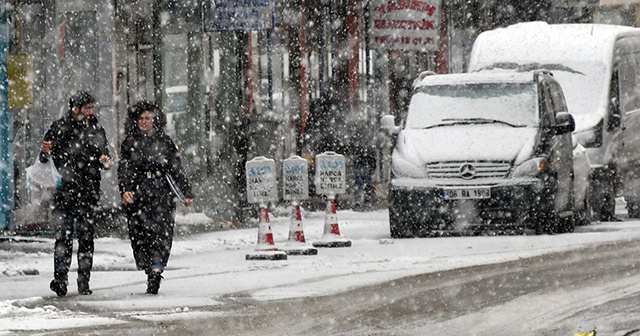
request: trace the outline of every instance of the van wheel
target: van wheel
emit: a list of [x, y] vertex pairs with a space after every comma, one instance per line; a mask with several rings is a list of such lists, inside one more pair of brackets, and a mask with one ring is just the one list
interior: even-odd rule
[[613, 172], [607, 173], [612, 169], [607, 169], [603, 172], [599, 173], [600, 176], [594, 176], [591, 182], [590, 199], [593, 209], [593, 219], [600, 221], [611, 221], [615, 220], [615, 202], [614, 183]]
[[626, 208], [627, 208], [629, 218], [640, 218], [640, 200], [627, 200]]
[[547, 222], [545, 219], [541, 219], [536, 222], [534, 227], [535, 235], [542, 235], [548, 232]]
[[552, 210], [546, 211], [540, 211], [537, 222], [535, 224], [535, 234], [538, 235], [547, 234], [551, 234], [555, 232], [554, 228], [556, 224], [556, 220], [557, 216], [555, 214]]
[[574, 232], [575, 228], [575, 226], [574, 215], [573, 215], [563, 218], [559, 218], [557, 222], [557, 226], [555, 228], [555, 233], [569, 233]]
[[548, 234], [556, 234], [560, 233], [573, 232], [575, 227], [575, 220], [574, 222], [575, 210], [571, 215], [561, 218], [555, 210], [552, 202], [547, 202], [545, 206], [541, 207], [540, 211], [537, 217], [539, 218], [535, 227], [535, 235]]
[[592, 211], [591, 203], [589, 201], [588, 197], [585, 197], [584, 204], [583, 208], [580, 210], [575, 212], [575, 218], [574, 222], [576, 226], [585, 226], [590, 224], [593, 218]]

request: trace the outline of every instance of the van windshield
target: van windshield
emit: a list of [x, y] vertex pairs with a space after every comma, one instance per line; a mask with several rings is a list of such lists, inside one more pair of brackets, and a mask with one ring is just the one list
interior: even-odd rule
[[[611, 75], [607, 75], [607, 69], [604, 63], [600, 61], [593, 61], [563, 60], [545, 63], [505, 62], [497, 62], [487, 66], [482, 67], [479, 71], [485, 70], [492, 71], [500, 69], [523, 71], [530, 71], [534, 69], [544, 69], [551, 70], [558, 81], [561, 85], [568, 105], [569, 112], [573, 114], [590, 114], [602, 104], [602, 97], [607, 97], [605, 90]], [[517, 55], [500, 55], [513, 59], [517, 59]]]
[[573, 114], [591, 114], [601, 106], [606, 99], [602, 99], [608, 97], [606, 89], [611, 76], [607, 74], [607, 70], [603, 62], [563, 62], [567, 66], [577, 71], [554, 71], [553, 74], [562, 87], [566, 99], [569, 112]]
[[539, 122], [537, 87], [534, 83], [482, 83], [474, 84], [428, 86], [419, 88], [411, 98], [405, 128], [410, 129], [420, 129], [457, 124], [476, 124], [497, 123], [515, 127], [537, 126]]

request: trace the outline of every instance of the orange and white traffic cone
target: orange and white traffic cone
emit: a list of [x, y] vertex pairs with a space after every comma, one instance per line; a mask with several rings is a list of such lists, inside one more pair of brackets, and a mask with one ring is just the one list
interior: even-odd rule
[[289, 255], [317, 255], [317, 249], [314, 248], [307, 245], [304, 234], [300, 206], [297, 202], [293, 202], [291, 217], [291, 221], [288, 241], [282, 249], [284, 251]]
[[257, 245], [255, 249], [256, 253], [250, 253], [246, 255], [246, 260], [287, 260], [287, 254], [281, 251], [275, 246], [269, 220], [268, 210], [266, 206], [260, 205], [259, 210], [258, 235]]
[[325, 218], [324, 233], [322, 239], [313, 242], [314, 247], [351, 247], [351, 241], [342, 236], [340, 233], [336, 212], [335, 199], [334, 197], [329, 196], [327, 200], [326, 210], [325, 214]]

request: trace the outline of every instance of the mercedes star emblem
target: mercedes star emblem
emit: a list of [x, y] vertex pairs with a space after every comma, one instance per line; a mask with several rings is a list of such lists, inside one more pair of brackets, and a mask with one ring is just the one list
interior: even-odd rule
[[476, 174], [476, 170], [475, 167], [470, 164], [465, 164], [460, 167], [460, 176], [464, 179], [470, 179], [474, 178]]

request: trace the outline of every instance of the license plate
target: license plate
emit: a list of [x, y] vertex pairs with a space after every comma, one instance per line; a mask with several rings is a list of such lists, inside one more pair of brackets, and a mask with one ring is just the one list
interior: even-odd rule
[[448, 189], [444, 189], [444, 199], [481, 199], [490, 198], [491, 196], [490, 188], [452, 188]]

